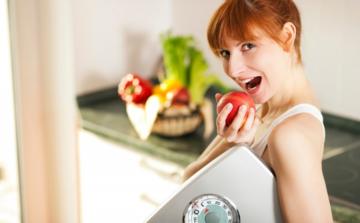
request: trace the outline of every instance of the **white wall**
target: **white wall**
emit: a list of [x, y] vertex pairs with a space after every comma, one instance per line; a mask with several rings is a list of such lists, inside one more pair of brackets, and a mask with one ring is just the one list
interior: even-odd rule
[[208, 23], [212, 15], [217, 8], [224, 0], [214, 0], [210, 1], [206, 0], [173, 0], [172, 8], [173, 24], [173, 29], [175, 33], [180, 34], [189, 34], [194, 36], [198, 41], [198, 45], [203, 51], [206, 57], [209, 64], [209, 72], [218, 74], [220, 78], [227, 84], [234, 87], [236, 86], [233, 81], [225, 75], [220, 61], [211, 51], [208, 45], [207, 38], [207, 29]]
[[359, 54], [360, 50], [360, 15], [359, 11], [360, 7], [360, 1], [356, 0], [348, 0], [344, 1], [332, 0], [319, 0], [315, 1], [309, 0], [297, 0], [302, 16], [304, 29], [303, 34], [303, 51], [305, 67], [308, 76], [322, 104], [322, 108], [326, 111], [358, 120], [360, 120], [360, 100], [357, 98], [360, 94], [360, 58]]
[[75, 0], [73, 2], [75, 46], [75, 59], [76, 83], [77, 95], [82, 94], [113, 86], [117, 84], [123, 75], [134, 70], [138, 72], [146, 77], [150, 76], [161, 51], [159, 39], [159, 34], [169, 28], [171, 23], [170, 8], [171, 0]]

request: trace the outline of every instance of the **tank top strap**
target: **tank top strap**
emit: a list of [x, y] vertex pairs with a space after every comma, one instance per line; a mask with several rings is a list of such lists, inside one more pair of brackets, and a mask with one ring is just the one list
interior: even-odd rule
[[269, 127], [265, 132], [260, 138], [260, 140], [251, 146], [251, 147], [255, 154], [261, 157], [266, 148], [266, 147], [268, 143], [268, 138], [270, 135], [273, 129], [283, 121], [288, 118], [295, 115], [302, 113], [307, 113], [312, 115], [316, 118], [321, 122], [324, 136], [325, 136], [325, 128], [323, 124], [323, 117], [320, 110], [316, 107], [310, 104], [309, 104], [301, 103], [303, 104], [298, 104], [292, 107], [278, 117], [273, 121]]

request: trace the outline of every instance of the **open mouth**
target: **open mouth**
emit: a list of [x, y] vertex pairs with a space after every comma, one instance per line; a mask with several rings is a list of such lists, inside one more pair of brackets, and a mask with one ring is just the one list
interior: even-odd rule
[[247, 91], [252, 91], [256, 89], [261, 83], [262, 77], [258, 76], [256, 77], [255, 77], [248, 81], [245, 85]]

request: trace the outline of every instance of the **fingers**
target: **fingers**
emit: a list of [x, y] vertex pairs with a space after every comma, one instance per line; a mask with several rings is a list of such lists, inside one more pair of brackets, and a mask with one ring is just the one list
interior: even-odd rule
[[217, 94], [216, 92], [215, 97], [216, 102], [218, 102], [222, 96], [222, 94], [218, 93]]
[[[240, 108], [235, 118], [229, 127], [226, 127], [225, 123], [226, 117], [224, 118], [222, 117], [218, 119], [218, 134], [223, 137], [229, 142], [236, 143], [245, 143], [250, 144], [253, 142], [258, 127], [261, 123], [259, 119], [256, 115], [256, 112], [254, 108], [250, 108], [249, 111], [246, 106]], [[223, 112], [223, 115], [227, 115], [228, 113]], [[246, 116], [247, 112], [249, 114]]]
[[233, 106], [231, 103], [228, 103], [220, 112], [217, 117], [217, 131], [220, 136], [222, 136], [224, 135], [224, 131], [226, 124], [226, 119], [228, 115], [231, 111]]
[[249, 113], [249, 114], [243, 128], [244, 128], [245, 131], [251, 130], [250, 129], [253, 125], [255, 118], [255, 112], [254, 108], [250, 108]]
[[258, 126], [255, 126], [256, 118], [255, 109], [250, 107], [247, 118], [245, 122], [241, 128], [240, 131], [237, 131], [235, 136], [234, 137], [234, 142], [238, 143], [245, 140], [246, 141], [249, 143], [253, 141], [252, 140], [254, 137]]
[[[251, 122], [251, 125], [250, 122], [246, 123], [241, 131], [239, 131], [234, 142], [237, 143], [245, 142], [250, 145], [254, 142], [255, 138], [256, 132], [261, 123], [260, 119], [256, 116], [255, 115]], [[245, 125], [249, 125], [251, 127], [246, 126], [245, 128]], [[248, 130], [245, 130], [246, 129]]]
[[237, 114], [231, 124], [227, 129], [225, 134], [227, 137], [228, 141], [233, 141], [236, 137], [238, 132], [241, 128], [244, 123], [246, 116], [245, 118], [247, 111], [247, 106], [244, 105], [240, 107]]
[[258, 127], [259, 127], [262, 122], [261, 121], [256, 115], [255, 117], [253, 126], [257, 128]]

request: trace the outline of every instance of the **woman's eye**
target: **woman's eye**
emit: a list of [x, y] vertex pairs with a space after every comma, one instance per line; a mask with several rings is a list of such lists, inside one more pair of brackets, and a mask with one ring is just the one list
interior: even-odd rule
[[230, 57], [230, 52], [227, 50], [220, 50], [220, 53], [219, 53], [222, 58], [227, 59]]
[[242, 51], [246, 51], [250, 50], [255, 47], [255, 45], [251, 43], [246, 43], [242, 45]]

